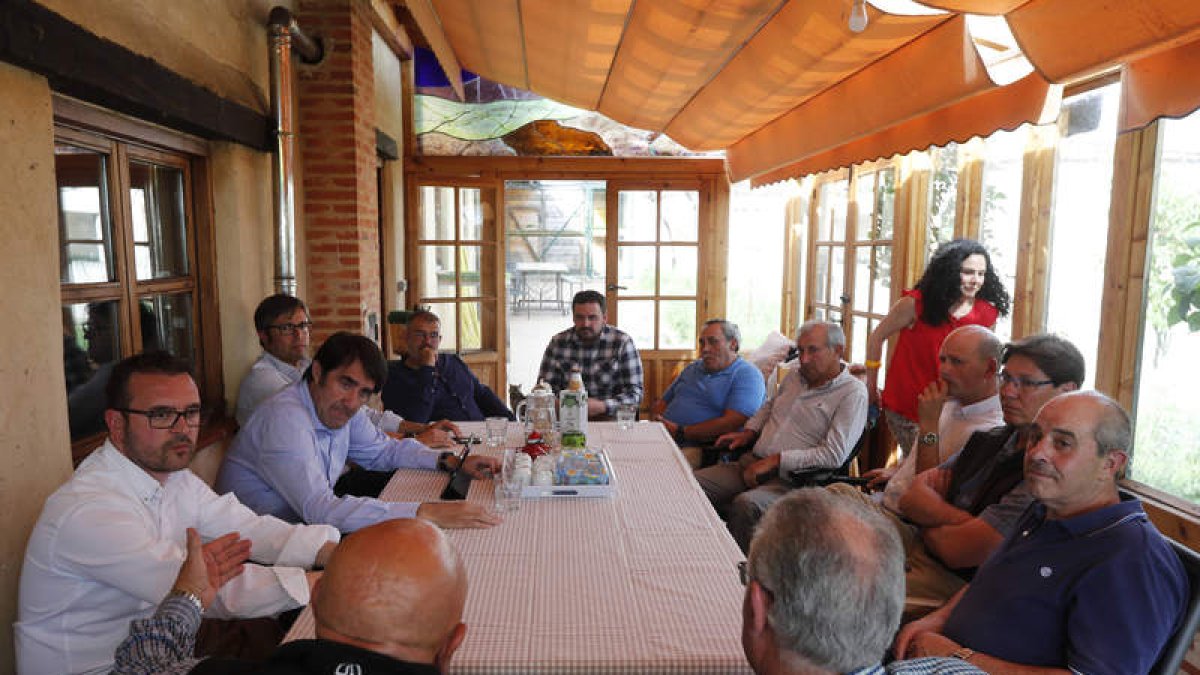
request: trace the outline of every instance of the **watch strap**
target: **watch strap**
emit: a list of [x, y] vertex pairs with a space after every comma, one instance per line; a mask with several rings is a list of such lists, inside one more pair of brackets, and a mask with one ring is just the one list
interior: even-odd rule
[[179, 588], [173, 588], [168, 595], [170, 597], [181, 597], [191, 602], [196, 608], [198, 612], [203, 613], [203, 604], [199, 597], [194, 593], [188, 590]]

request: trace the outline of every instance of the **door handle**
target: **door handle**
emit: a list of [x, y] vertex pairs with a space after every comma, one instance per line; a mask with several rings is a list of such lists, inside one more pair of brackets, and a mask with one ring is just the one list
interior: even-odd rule
[[627, 290], [627, 287], [615, 284], [608, 284], [605, 289], [609, 291], [622, 290]]
[[845, 305], [846, 304], [850, 304], [852, 300], [851, 296], [845, 295], [844, 294], [840, 296], [841, 303]]

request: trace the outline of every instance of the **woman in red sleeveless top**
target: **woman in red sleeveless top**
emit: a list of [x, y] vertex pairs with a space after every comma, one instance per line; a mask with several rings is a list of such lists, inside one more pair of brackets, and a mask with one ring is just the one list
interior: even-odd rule
[[[1010, 301], [1008, 294], [993, 268], [988, 252], [979, 242], [966, 239], [956, 239], [940, 246], [914, 289], [906, 292], [869, 336], [866, 350], [867, 384], [872, 404], [882, 406], [891, 431], [904, 452], [910, 451], [917, 433], [917, 397], [938, 375], [938, 355], [942, 340], [956, 327], [972, 324], [993, 328], [998, 315], [1007, 315]], [[897, 340], [887, 373], [886, 385], [881, 398], [877, 386], [877, 376], [884, 342], [894, 335]]]

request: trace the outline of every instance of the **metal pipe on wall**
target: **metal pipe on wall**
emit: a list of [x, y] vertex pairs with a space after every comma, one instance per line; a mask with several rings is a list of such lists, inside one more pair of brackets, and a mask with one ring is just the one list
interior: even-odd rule
[[273, 170], [274, 196], [275, 292], [295, 295], [297, 290], [295, 266], [295, 119], [293, 95], [293, 72], [291, 55], [294, 50], [305, 63], [318, 63], [324, 55], [321, 43], [302, 32], [288, 8], [276, 6], [272, 9], [269, 16], [271, 105], [275, 126], [275, 152]]

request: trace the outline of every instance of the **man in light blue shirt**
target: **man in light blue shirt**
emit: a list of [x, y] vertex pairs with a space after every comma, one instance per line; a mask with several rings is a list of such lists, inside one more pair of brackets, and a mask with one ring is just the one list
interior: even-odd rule
[[[483, 528], [497, 524], [499, 520], [480, 505], [465, 502], [443, 503], [394, 503], [368, 497], [335, 495], [334, 486], [349, 460], [369, 470], [384, 471], [398, 468], [455, 469], [458, 461], [453, 452], [438, 452], [412, 439], [398, 440], [383, 433], [368, 418], [362, 406], [371, 395], [379, 391], [386, 378], [386, 363], [378, 347], [366, 337], [343, 332], [334, 334], [322, 346], [303, 378], [261, 404], [232, 443], [217, 479], [218, 492], [234, 492], [242, 503], [261, 514], [270, 514], [290, 522], [325, 523], [347, 533], [387, 519], [423, 517], [442, 527]], [[497, 459], [475, 455], [468, 458], [463, 470], [476, 479], [498, 470]]]
[[738, 356], [740, 334], [737, 324], [723, 319], [713, 319], [705, 322], [700, 337], [700, 359], [688, 365], [651, 409], [654, 420], [662, 422], [678, 443], [684, 455], [695, 469], [700, 465], [699, 445], [714, 441], [719, 435], [738, 430], [761, 407], [765, 399], [764, 378], [758, 369]]

